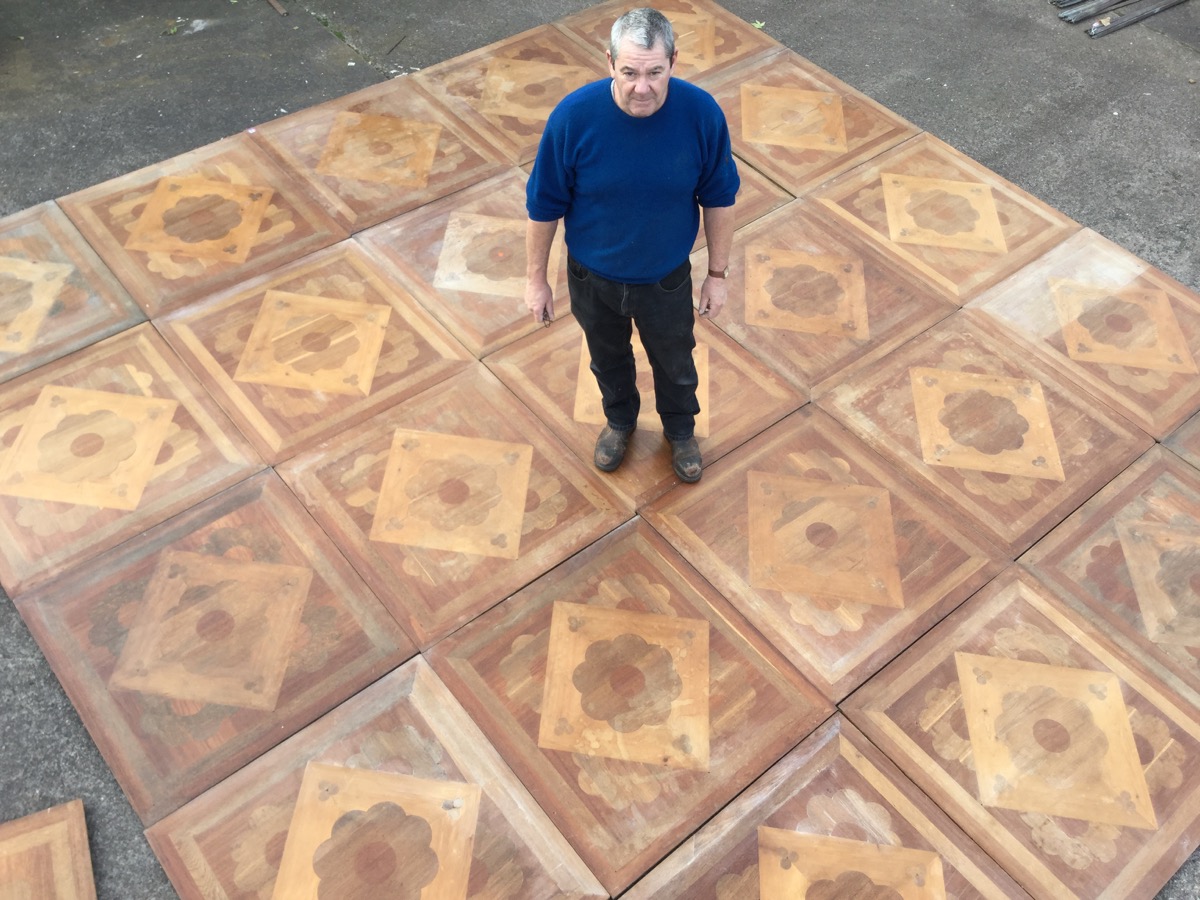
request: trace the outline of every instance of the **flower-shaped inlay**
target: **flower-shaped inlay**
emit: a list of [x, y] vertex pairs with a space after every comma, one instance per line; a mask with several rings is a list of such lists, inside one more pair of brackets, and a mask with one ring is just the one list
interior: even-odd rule
[[1019, 450], [1024, 445], [1024, 437], [1029, 429], [1029, 422], [1023, 417], [1010, 399], [979, 389], [946, 394], [943, 408], [938, 414], [938, 419], [957, 443], [973, 448], [986, 455], [995, 455], [1005, 451]]
[[881, 177], [889, 237], [897, 243], [1000, 254], [1007, 252], [1007, 245], [992, 189], [983, 183], [883, 173]]
[[405, 486], [405, 492], [410, 501], [409, 512], [442, 531], [450, 532], [465, 526], [476, 526], [486, 520], [491, 510], [500, 503], [502, 496], [495, 470], [479, 467], [471, 457], [461, 454], [456, 454], [447, 458], [424, 462]]
[[1145, 309], [1120, 297], [1108, 294], [1082, 313], [1077, 320], [1098, 342], [1125, 349], [1153, 346], [1157, 339], [1157, 328]]
[[649, 643], [638, 635], [625, 633], [611, 640], [597, 641], [588, 647], [584, 661], [575, 668], [571, 681], [580, 693], [583, 711], [591, 718], [607, 722], [615, 730], [622, 733], [634, 732], [646, 725], [660, 725], [668, 719], [672, 703], [682, 691], [682, 684], [670, 652], [660, 645]]
[[843, 898], [866, 900], [942, 900], [946, 897], [942, 862], [937, 853], [885, 843], [864, 842], [797, 830], [760, 826], [758, 830], [759, 897], [763, 900], [839, 900]]
[[97, 410], [92, 412], [65, 416], [54, 430], [43, 436], [38, 443], [40, 469], [68, 484], [109, 477], [121, 463], [130, 458], [137, 449], [135, 424], [109, 410]]
[[832, 315], [838, 308], [844, 293], [836, 279], [830, 274], [807, 265], [777, 268], [765, 286], [772, 304], [779, 308], [799, 316], [808, 318]]
[[281, 364], [290, 366], [303, 373], [310, 374], [325, 369], [339, 368], [358, 351], [360, 344], [356, 336], [354, 324], [335, 315], [326, 314], [307, 321], [290, 323], [283, 333], [272, 342], [272, 351], [275, 358]]
[[869, 339], [869, 323], [862, 259], [849, 256], [819, 255], [750, 243], [745, 251], [745, 320], [748, 325], [861, 340]]
[[948, 236], [973, 231], [981, 216], [964, 198], [939, 189], [913, 193], [904, 209], [920, 227]]
[[863, 872], [855, 871], [846, 871], [841, 873], [834, 879], [823, 879], [813, 882], [804, 895], [804, 900], [839, 900], [852, 897], [856, 900], [903, 900], [902, 895], [890, 886], [878, 884]]
[[163, 229], [165, 233], [188, 244], [220, 240], [240, 224], [243, 215], [238, 203], [229, 198], [213, 194], [206, 194], [199, 196], [185, 196], [163, 213]]
[[[268, 214], [274, 193], [272, 189], [193, 176], [167, 176], [159, 180], [150, 196], [146, 198], [140, 216], [130, 224], [126, 248], [152, 254], [151, 267], [170, 271], [181, 264], [187, 267], [187, 259], [237, 264], [245, 262], [256, 243], [269, 237], [260, 228]], [[185, 259], [171, 261], [175, 254]]]
[[483, 231], [474, 236], [471, 244], [466, 248], [464, 256], [468, 269], [472, 272], [494, 281], [502, 281], [521, 276], [525, 269], [525, 251], [523, 237], [509, 229], [498, 229], [490, 231]]
[[318, 896], [321, 900], [377, 900], [380, 896], [392, 900], [419, 900], [423, 889], [437, 878], [440, 862], [432, 846], [433, 832], [429, 822], [417, 815], [409, 815], [399, 804], [383, 801], [365, 811], [353, 810], [344, 814], [334, 823], [330, 837], [317, 848], [313, 858], [313, 870], [319, 879]]

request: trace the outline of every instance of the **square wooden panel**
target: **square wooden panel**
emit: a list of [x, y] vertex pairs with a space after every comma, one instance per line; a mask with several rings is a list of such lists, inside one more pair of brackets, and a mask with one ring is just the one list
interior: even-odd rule
[[326, 249], [241, 288], [161, 319], [157, 325], [268, 462], [275, 463], [345, 429], [465, 368], [473, 359], [387, 272], [383, 264], [350, 240]]
[[[706, 0], [662, 0], [654, 6], [667, 17], [672, 25], [679, 56], [674, 72], [676, 77], [703, 84], [705, 76], [752, 57], [759, 57], [779, 50], [781, 45], [763, 31], [738, 18], [717, 4]], [[604, 62], [613, 22], [631, 7], [626, 3], [610, 0], [559, 20], [556, 24]]]
[[[955, 311], [955, 305], [923, 284], [898, 271], [897, 266], [855, 235], [832, 233], [825, 223], [814, 217], [808, 202], [798, 200], [736, 232], [730, 255], [727, 304], [713, 323], [806, 395], [818, 394], [867, 362], [880, 357]], [[706, 251], [693, 255], [693, 271], [702, 272], [709, 266]]]
[[831, 718], [624, 895], [629, 900], [788, 900], [805, 897], [902, 897], [908, 900], [943, 900], [947, 898], [1022, 898], [1029, 896], [853, 726], [840, 714]]
[[[402, 216], [357, 237], [394, 267], [419, 301], [478, 358], [540, 328], [523, 306], [526, 278], [525, 235], [528, 216], [525, 207], [526, 174], [516, 169]], [[548, 269], [558, 318], [569, 313], [566, 274], [566, 251], [560, 231], [552, 247]]]
[[582, 900], [609, 896], [423, 659], [417, 657], [147, 831], [148, 839], [177, 891], [185, 900], [277, 897], [298, 900], [326, 895], [408, 897], [416, 884], [422, 897], [449, 898], [482, 897], [511, 900], [551, 896]]
[[155, 316], [263, 273], [344, 238], [347, 231], [310, 199], [308, 190], [248, 137], [244, 133], [62, 198], [58, 203], [147, 314]]
[[827, 716], [832, 707], [645, 523], [634, 519], [427, 651], [432, 665], [609, 891], [618, 894]]
[[1121, 653], [1086, 620], [1073, 613], [1028, 573], [1015, 565], [944, 620], [849, 699], [842, 711], [1032, 895], [1070, 898], [1152, 898], [1200, 839], [1200, 722], [1158, 681]]
[[1161, 447], [1154, 447], [1024, 555], [1020, 561], [1056, 587], [1075, 609], [1093, 621], [1105, 623], [1109, 634], [1196, 707], [1200, 708], [1200, 587], [1195, 560], [1200, 551], [1200, 474]]
[[1200, 407], [1200, 296], [1091, 230], [1084, 229], [968, 305], [970, 309], [1022, 343], [1157, 438], [1164, 438]]
[[1014, 559], [1151, 446], [1150, 438], [1074, 387], [1071, 382], [1013, 344], [985, 334], [971, 317], [959, 312], [821, 396], [818, 403], [914, 479], [968, 515], [978, 528], [992, 536]]
[[12, 596], [116, 545], [259, 470], [263, 464], [150, 324], [144, 324], [0, 386], [0, 583]]
[[824, 218], [863, 235], [904, 267], [960, 305], [1016, 271], [1080, 228], [1078, 224], [932, 136], [923, 134], [876, 157], [814, 192]]
[[[572, 322], [559, 322], [487, 358], [486, 363], [587, 465], [591, 465], [595, 441], [604, 423], [597, 387], [588, 366], [588, 355], [581, 330]], [[703, 409], [697, 419], [697, 436], [707, 465], [803, 404], [804, 399], [780, 377], [704, 320], [698, 320], [695, 330], [697, 345], [694, 355], [700, 382], [697, 393]], [[669, 444], [665, 441], [655, 407], [651, 373], [635, 336], [635, 357], [641, 360], [637, 369], [642, 411], [622, 466], [605, 480], [638, 509], [677, 482], [671, 466]]]
[[6, 897], [45, 900], [95, 900], [96, 896], [82, 800], [76, 800], [36, 813], [0, 824], [0, 882]]
[[533, 159], [549, 114], [561, 99], [575, 89], [606, 76], [607, 70], [603, 52], [591, 52], [551, 25], [544, 25], [427, 68], [409, 78], [444, 104], [449, 111], [483, 136], [510, 162], [519, 165]]
[[495, 175], [509, 164], [473, 130], [419, 88], [412, 77], [391, 80], [250, 129], [254, 139], [306, 181], [319, 198], [353, 233]]
[[703, 77], [697, 82], [711, 92], [727, 115], [734, 152], [797, 197], [919, 133], [917, 128], [858, 91], [788, 49], [768, 57], [756, 58], [722, 72], [717, 78]]
[[720, 460], [698, 485], [676, 487], [646, 508], [643, 516], [833, 702], [840, 701], [904, 647], [1002, 570], [999, 552], [968, 536], [973, 529], [947, 510], [929, 505], [904, 479], [825, 414], [807, 406]]
[[630, 517], [633, 510], [606, 487], [602, 479], [579, 461], [482, 366], [477, 365], [379, 416], [375, 420], [281, 466], [280, 473], [348, 556], [388, 609], [426, 647]]
[[55, 204], [45, 203], [0, 220], [0, 383], [144, 320], [144, 315]]
[[139, 816], [150, 823], [199, 794], [413, 654], [416, 648], [274, 473], [269, 469], [18, 600], [18, 607]]

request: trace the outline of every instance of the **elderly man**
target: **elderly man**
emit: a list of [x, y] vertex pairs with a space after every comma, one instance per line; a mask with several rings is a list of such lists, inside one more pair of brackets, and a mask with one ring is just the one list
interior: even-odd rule
[[678, 56], [670, 22], [653, 8], [628, 11], [613, 24], [607, 57], [613, 78], [579, 88], [561, 101], [547, 123], [527, 190], [527, 307], [537, 322], [548, 325], [555, 316], [547, 272], [549, 253], [559, 219], [564, 219], [572, 313], [584, 331], [607, 422], [595, 444], [594, 463], [608, 473], [620, 466], [641, 409], [630, 334], [635, 323], [651, 366], [658, 413], [671, 448], [673, 470], [683, 482], [697, 482], [702, 474], [702, 457], [694, 434], [697, 376], [692, 354], [695, 345], [690, 253], [703, 211], [710, 266], [700, 292], [699, 315], [715, 317], [725, 303], [727, 265], [734, 225], [733, 206], [739, 183], [724, 115], [709, 93], [671, 76]]

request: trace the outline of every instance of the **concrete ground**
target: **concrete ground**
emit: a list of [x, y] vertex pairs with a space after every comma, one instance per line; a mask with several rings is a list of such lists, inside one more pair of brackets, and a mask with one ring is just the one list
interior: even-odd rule
[[[778, 40], [1083, 224], [1100, 232], [1194, 289], [1200, 289], [1200, 4], [1186, 4], [1098, 41], [1059, 21], [1045, 0], [907, 0], [724, 0], [723, 5], [747, 21], [759, 21]], [[440, 0], [433, 4], [402, 0], [282, 0], [290, 15], [281, 16], [264, 0], [56, 0], [52, 4], [8, 0], [0, 20], [0, 217], [77, 190], [381, 80], [414, 71], [589, 6], [587, 0], [523, 0], [519, 3]], [[100, 898], [162, 898], [175, 896], [144, 840], [137, 820], [10, 602], [0, 597], [0, 822], [82, 796], [86, 808]], [[1173, 900], [1200, 897], [1200, 854], [1195, 854], [1159, 896]]]

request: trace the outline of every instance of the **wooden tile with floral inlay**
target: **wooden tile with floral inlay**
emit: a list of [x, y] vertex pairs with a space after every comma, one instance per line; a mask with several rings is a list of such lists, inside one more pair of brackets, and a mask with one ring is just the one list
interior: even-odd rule
[[229, 293], [163, 318], [155, 323], [268, 462], [275, 464], [474, 364], [474, 360], [386, 270], [384, 266], [355, 242], [347, 240]]
[[970, 528], [945, 508], [933, 508], [883, 461], [822, 412], [809, 405], [720, 460], [698, 485], [676, 487], [646, 508], [643, 516], [829, 698], [837, 703], [909, 643], [1003, 569], [999, 551], [967, 538]]
[[727, 115], [734, 152], [797, 197], [917, 134], [919, 129], [788, 49], [766, 59], [756, 58], [721, 72], [717, 77], [702, 76], [696, 82], [712, 93]]
[[0, 583], [12, 596], [116, 545], [261, 469], [262, 462], [148, 322], [0, 385]]
[[[731, 251], [726, 306], [712, 322], [806, 395], [820, 393], [872, 359], [876, 359], [953, 313], [957, 307], [927, 286], [897, 270], [896, 265], [855, 235], [832, 233], [826, 224], [813, 217], [808, 201], [796, 201], [736, 232]], [[703, 273], [708, 267], [707, 252], [693, 254], [693, 272]]]
[[1061, 521], [1151, 445], [1151, 439], [1016, 345], [984, 333], [972, 318], [960, 311], [823, 395], [817, 403], [941, 499], [962, 510], [1014, 558]]
[[609, 896], [425, 662], [418, 656], [147, 831], [147, 836], [178, 893], [185, 899], [227, 900], [250, 897], [298, 900], [337, 897], [521, 900], [538, 896], [582, 900]]
[[312, 191], [353, 233], [461, 189], [500, 172], [510, 164], [477, 133], [417, 86], [414, 77], [394, 79], [253, 128], [253, 138], [310, 185]]
[[1096, 627], [1069, 609], [1021, 566], [1013, 566], [939, 624], [844, 703], [842, 709], [864, 733], [1035, 897], [1114, 899], [1151, 898], [1200, 841], [1200, 721], [1141, 667], [1116, 649]]
[[140, 322], [145, 316], [54, 203], [45, 203], [0, 220], [0, 383]]
[[551, 25], [544, 25], [424, 69], [410, 78], [444, 104], [446, 108], [490, 142], [512, 164], [522, 164], [533, 159], [549, 114], [561, 99], [574, 90], [608, 75], [603, 52], [591, 52]]
[[1091, 230], [1083, 230], [969, 304], [970, 309], [1071, 377], [1155, 437], [1164, 437], [1200, 408], [1200, 296]]
[[[525, 207], [525, 173], [515, 169], [369, 230], [356, 238], [386, 259], [421, 303], [476, 356], [483, 356], [524, 335], [541, 329], [523, 306], [526, 280], [525, 234], [528, 217]], [[564, 318], [569, 311], [566, 276], [566, 252], [560, 229], [552, 248], [549, 262], [550, 284], [554, 292], [556, 317]]]
[[922, 134], [841, 176], [813, 193], [828, 220], [866, 236], [897, 262], [960, 304], [1021, 268], [1081, 227], [1065, 216], [928, 134]]
[[426, 647], [632, 516], [632, 505], [622, 502], [590, 467], [582, 464], [480, 364], [387, 411], [374, 420], [280, 466], [280, 473], [348, 556], [388, 609]]
[[809, 732], [832, 710], [829, 704], [645, 523], [634, 519], [436, 645], [427, 655], [435, 669], [610, 892], [619, 893]]
[[[590, 467], [596, 438], [606, 421], [581, 330], [573, 321], [559, 322], [487, 358], [486, 363]], [[697, 345], [694, 354], [699, 380], [697, 395], [701, 409], [694, 429], [707, 465], [803, 404], [805, 399], [776, 374], [702, 318], [695, 327]], [[677, 482], [671, 467], [670, 453], [655, 406], [653, 386], [646, 354], [635, 336], [633, 341], [641, 404], [638, 426], [632, 437], [623, 465], [605, 480], [638, 508]]]
[[18, 599], [18, 607], [136, 811], [149, 823], [188, 801], [412, 655], [414, 645], [275, 474], [268, 470]]
[[1079, 612], [1094, 622], [1104, 622], [1110, 635], [1195, 707], [1200, 709], [1200, 562], [1200, 473], [1157, 445], [1024, 555], [1020, 561], [1056, 587]]
[[12, 900], [96, 900], [83, 803], [76, 799], [67, 803], [7, 822], [0, 823], [0, 894]]
[[[763, 58], [780, 50], [782, 46], [761, 29], [757, 29], [710, 0], [660, 0], [655, 5], [671, 22], [679, 55], [674, 71], [675, 76], [691, 81], [703, 82], [698, 76], [716, 72], [749, 58]], [[614, 20], [632, 7], [621, 0], [610, 0], [559, 20], [557, 26], [573, 37], [604, 64]]]
[[826, 722], [623, 896], [629, 900], [796, 900], [800, 898], [844, 898], [848, 900], [945, 900], [949, 898], [1028, 898], [1027, 894], [853, 726], [839, 713]]
[[70, 195], [57, 202], [137, 302], [152, 317], [266, 272], [344, 238], [347, 231], [308, 196], [312, 191], [266, 154], [248, 135], [238, 135]]

